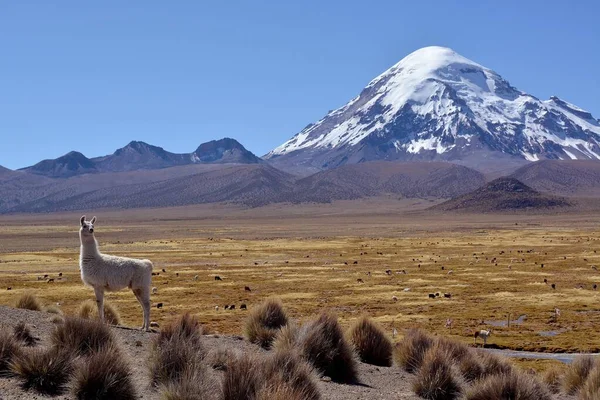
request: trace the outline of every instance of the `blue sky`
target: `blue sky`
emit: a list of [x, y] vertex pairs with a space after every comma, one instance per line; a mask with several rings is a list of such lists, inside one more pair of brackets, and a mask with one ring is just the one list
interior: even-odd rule
[[19, 0], [0, 3], [0, 165], [15, 169], [77, 149], [89, 157], [108, 154], [132, 140], [142, 140], [174, 152], [191, 152], [202, 142], [226, 136], [233, 137], [260, 156], [324, 115], [354, 97], [366, 83], [415, 49], [430, 45], [446, 46], [496, 71], [518, 88], [544, 99], [554, 94], [600, 116], [600, 42], [600, 2], [528, 1], [322, 1], [233, 1], [217, 2], [189, 1], [64, 1], [60, 2]]

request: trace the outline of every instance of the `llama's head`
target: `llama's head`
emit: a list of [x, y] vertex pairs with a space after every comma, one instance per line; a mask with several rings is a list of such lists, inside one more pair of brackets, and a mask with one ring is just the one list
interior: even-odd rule
[[95, 215], [90, 221], [86, 221], [85, 216], [85, 215], [81, 217], [80, 222], [81, 225], [80, 230], [80, 234], [84, 236], [93, 236], [94, 228], [94, 224], [96, 220], [96, 219]]

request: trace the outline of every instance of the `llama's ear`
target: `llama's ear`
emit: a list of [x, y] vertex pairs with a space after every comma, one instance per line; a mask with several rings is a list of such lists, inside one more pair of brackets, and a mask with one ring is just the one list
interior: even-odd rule
[[96, 220], [96, 216], [94, 216], [91, 220], [90, 222], [93, 224], [94, 224]]
[[81, 225], [83, 226], [85, 221], [86, 216], [84, 215], [83, 215], [80, 220]]

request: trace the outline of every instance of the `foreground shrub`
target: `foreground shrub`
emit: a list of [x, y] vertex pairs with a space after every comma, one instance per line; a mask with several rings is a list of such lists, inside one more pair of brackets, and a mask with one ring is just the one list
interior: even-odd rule
[[157, 337], [156, 343], [160, 344], [164, 341], [168, 341], [174, 337], [177, 337], [182, 339], [191, 340], [194, 342], [200, 342], [202, 337], [203, 332], [202, 327], [198, 319], [194, 316], [188, 313], [186, 313], [165, 324]]
[[136, 399], [136, 393], [131, 376], [131, 372], [127, 363], [116, 346], [112, 345], [102, 349], [101, 351], [94, 352], [82, 362], [75, 374], [72, 388], [73, 394], [78, 400], [95, 400], [99, 399], [124, 400], [132, 400]]
[[167, 324], [156, 337], [153, 342], [150, 358], [150, 372], [152, 384], [156, 386], [174, 384], [179, 382], [185, 375], [189, 376], [201, 373], [195, 370], [200, 368], [200, 363], [206, 354], [202, 341], [201, 328], [200, 324], [195, 317], [186, 314]]
[[595, 400], [600, 399], [600, 364], [598, 364], [589, 374], [585, 382], [582, 386], [579, 392], [579, 400]]
[[594, 367], [595, 361], [592, 356], [577, 356], [566, 370], [563, 379], [563, 388], [566, 393], [573, 396], [583, 385]]
[[227, 370], [229, 364], [235, 361], [239, 356], [238, 351], [229, 348], [224, 346], [219, 346], [209, 350], [205, 358], [205, 362], [213, 369], [222, 371]]
[[423, 398], [430, 400], [453, 400], [459, 398], [463, 391], [463, 382], [460, 375], [453, 366], [454, 361], [450, 351], [442, 346], [433, 346], [425, 353], [420, 367], [413, 383], [413, 389], [416, 394]]
[[86, 355], [99, 351], [103, 348], [114, 343], [114, 339], [112, 334], [108, 327], [98, 321], [93, 321], [79, 318], [67, 317], [62, 324], [58, 324], [51, 336], [51, 341], [55, 348], [60, 349], [65, 349], [77, 355]]
[[[89, 299], [82, 303], [79, 307], [77, 312], [77, 316], [84, 319], [93, 320], [99, 319], [97, 303], [93, 300]], [[117, 308], [112, 304], [106, 301], [104, 303], [104, 314], [105, 322], [111, 325], [122, 325], [122, 320], [119, 313]]]
[[160, 395], [162, 400], [209, 400], [221, 398], [220, 388], [215, 380], [211, 378], [205, 366], [198, 365], [194, 368], [190, 368], [186, 369], [179, 379], [167, 383], [159, 388]]
[[56, 305], [49, 305], [44, 307], [44, 311], [48, 313], [62, 316], [63, 314], [62, 310]]
[[300, 330], [297, 324], [293, 321], [289, 321], [287, 325], [283, 326], [277, 333], [272, 345], [272, 348], [277, 351], [286, 351], [291, 350], [297, 348], [299, 341], [299, 336]]
[[504, 400], [550, 400], [551, 396], [542, 383], [538, 382], [532, 375], [514, 372], [491, 375], [484, 379], [476, 382], [468, 391], [466, 396], [466, 400], [489, 400], [493, 399]]
[[260, 366], [260, 362], [257, 355], [249, 354], [244, 354], [231, 363], [225, 372], [222, 383], [223, 400], [240, 400], [255, 399], [256, 395], [264, 381]]
[[311, 322], [304, 326], [299, 334], [299, 341], [298, 345], [299, 353], [317, 369], [322, 374], [330, 377], [333, 381], [345, 383], [355, 383], [358, 381], [357, 376], [357, 369], [355, 357], [352, 349], [345, 338], [336, 316], [328, 313], [323, 313], [318, 319]]
[[31, 310], [36, 311], [41, 311], [43, 307], [41, 303], [38, 298], [34, 295], [30, 293], [25, 293], [19, 297], [16, 304], [16, 308]]
[[420, 367], [425, 354], [429, 348], [433, 345], [433, 339], [426, 333], [419, 329], [409, 329], [401, 342], [397, 344], [394, 355], [396, 362], [408, 372], [416, 372]]
[[505, 358], [484, 350], [479, 349], [475, 351], [483, 367], [483, 376], [487, 377], [488, 376], [503, 374], [510, 374], [514, 372], [514, 368], [510, 362]]
[[279, 330], [288, 323], [288, 318], [280, 301], [276, 299], [268, 299], [251, 310], [246, 320], [244, 328], [244, 334], [249, 341], [258, 345], [266, 349], [270, 348]]
[[24, 389], [32, 389], [40, 393], [50, 395], [58, 395], [63, 393], [69, 380], [70, 375], [73, 370], [71, 355], [67, 352], [54, 349], [33, 349], [16, 357], [15, 357], [11, 364], [11, 369], [15, 375], [19, 378]]
[[544, 372], [542, 377], [542, 381], [546, 384], [550, 392], [555, 394], [560, 392], [562, 380], [563, 369], [556, 366], [552, 366]]
[[16, 340], [22, 343], [26, 346], [34, 346], [39, 339], [33, 336], [28, 326], [24, 323], [20, 321], [13, 329], [13, 334]]
[[387, 338], [383, 330], [377, 324], [367, 317], [362, 317], [350, 328], [349, 333], [350, 341], [362, 361], [369, 364], [388, 367], [392, 365], [392, 357], [393, 349], [391, 341]]
[[278, 351], [264, 359], [263, 372], [266, 382], [259, 392], [258, 397], [267, 399], [266, 395], [271, 395], [273, 399], [286, 394], [293, 399], [316, 400], [320, 400], [320, 393], [314, 369], [294, 351]]
[[0, 376], [6, 376], [11, 374], [10, 367], [11, 363], [15, 357], [20, 356], [22, 352], [17, 341], [15, 340], [14, 336], [9, 334], [5, 331], [0, 331]]

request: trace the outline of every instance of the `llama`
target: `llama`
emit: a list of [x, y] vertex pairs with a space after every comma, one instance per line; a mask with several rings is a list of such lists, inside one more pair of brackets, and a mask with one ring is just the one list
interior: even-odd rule
[[98, 248], [98, 244], [94, 236], [94, 225], [96, 217], [87, 222], [84, 215], [80, 220], [81, 227], [79, 232], [81, 245], [80, 254], [80, 265], [81, 277], [84, 284], [91, 286], [94, 290], [98, 308], [99, 319], [104, 322], [104, 291], [117, 291], [127, 287], [132, 290], [143, 309], [143, 323], [142, 330], [150, 331], [150, 290], [153, 264], [148, 260], [141, 260], [101, 254]]
[[483, 339], [483, 346], [484, 348], [487, 343], [487, 340], [490, 335], [491, 335], [492, 331], [490, 330], [483, 330], [483, 329], [474, 333], [475, 345], [477, 342], [477, 338], [480, 337]]

